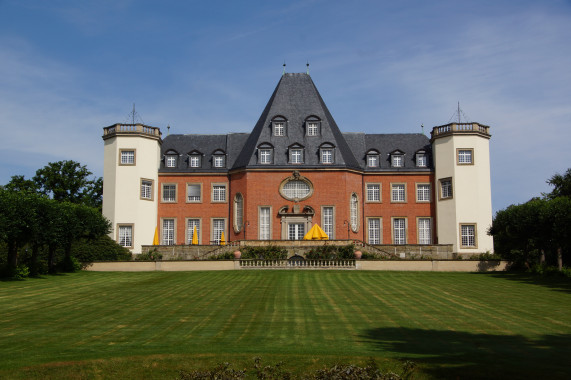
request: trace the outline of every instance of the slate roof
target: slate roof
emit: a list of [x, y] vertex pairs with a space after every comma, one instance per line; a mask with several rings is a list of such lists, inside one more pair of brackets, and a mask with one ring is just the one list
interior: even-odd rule
[[[335, 162], [327, 167], [359, 169], [359, 166], [349, 147], [309, 75], [301, 73], [287, 73], [282, 76], [276, 88], [235, 163], [233, 168], [263, 168], [269, 165], [258, 164], [257, 149], [258, 145], [265, 143], [271, 144], [274, 148], [273, 167], [323, 168], [318, 155], [320, 144], [329, 143], [335, 147]], [[288, 163], [288, 147], [296, 143], [302, 145], [305, 150], [304, 163], [293, 165]], [[319, 136], [306, 136], [305, 121], [309, 116], [315, 116], [321, 121]], [[285, 136], [274, 136], [272, 129], [272, 118], [282, 116], [287, 120]]]
[[[422, 148], [430, 155], [431, 147], [428, 137], [422, 134], [385, 134], [341, 133], [309, 75], [301, 73], [287, 73], [282, 76], [255, 126], [250, 134], [244, 133], [234, 133], [223, 135], [208, 135], [200, 134], [170, 135], [163, 139], [161, 151], [162, 155], [176, 152], [179, 156], [176, 168], [167, 168], [163, 158], [159, 172], [164, 173], [173, 173], [228, 172], [228, 170], [257, 168], [264, 169], [278, 168], [297, 169], [328, 168], [345, 168], [366, 171], [428, 171], [432, 165], [429, 159], [429, 168], [415, 168], [415, 153]], [[289, 164], [288, 148], [297, 143], [304, 147], [304, 164]], [[335, 147], [333, 164], [320, 164], [319, 149], [323, 143], [328, 143]], [[259, 164], [258, 159], [258, 147], [261, 144], [273, 146], [273, 164]], [[311, 116], [320, 119], [320, 133], [316, 136], [306, 136], [305, 120]], [[272, 120], [275, 116], [287, 119], [285, 136], [273, 136]], [[398, 149], [404, 153], [404, 167], [391, 169], [389, 153]], [[367, 168], [366, 163], [366, 154], [372, 148], [380, 152], [380, 166], [376, 168]], [[202, 168], [189, 168], [189, 153], [202, 153]], [[215, 152], [224, 153], [226, 160], [224, 168], [213, 168], [213, 156]]]

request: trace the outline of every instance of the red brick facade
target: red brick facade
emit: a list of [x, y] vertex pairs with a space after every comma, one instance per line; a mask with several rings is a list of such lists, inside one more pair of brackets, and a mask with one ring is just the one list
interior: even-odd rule
[[[280, 240], [287, 237], [282, 236], [281, 219], [277, 212], [284, 206], [288, 206], [291, 211], [297, 202], [284, 198], [279, 191], [279, 187], [283, 180], [292, 175], [292, 171], [257, 171], [253, 170], [236, 172], [229, 175], [211, 174], [185, 175], [159, 174], [159, 199], [157, 224], [161, 230], [163, 219], [175, 219], [175, 244], [190, 244], [187, 228], [187, 218], [200, 219], [199, 244], [211, 244], [213, 240], [212, 219], [223, 219], [225, 223], [224, 233], [226, 241], [259, 240], [259, 207], [271, 207], [271, 240]], [[299, 170], [300, 175], [308, 179], [313, 186], [313, 194], [307, 199], [298, 202], [301, 209], [309, 205], [314, 211], [312, 223], [322, 225], [322, 206], [329, 206], [334, 208], [334, 239], [354, 239], [368, 241], [367, 220], [371, 218], [381, 218], [381, 244], [394, 244], [392, 218], [402, 218], [406, 219], [406, 244], [417, 244], [417, 218], [431, 218], [432, 243], [436, 243], [435, 224], [434, 182], [432, 173], [403, 173], [371, 174], [345, 170]], [[237, 193], [243, 194], [243, 226], [237, 232], [234, 227], [234, 200]], [[350, 198], [353, 193], [358, 197], [358, 225], [356, 233], [349, 227], [350, 213]], [[187, 184], [201, 184], [201, 198], [199, 202], [188, 202], [187, 197]], [[430, 202], [417, 201], [416, 184], [430, 184]], [[405, 201], [398, 202], [392, 200], [391, 189], [393, 184], [405, 184]], [[366, 184], [380, 184], [380, 200], [371, 201], [367, 199]], [[163, 195], [164, 185], [176, 185], [176, 202], [165, 202]], [[225, 201], [213, 201], [213, 185], [220, 186], [225, 185]]]

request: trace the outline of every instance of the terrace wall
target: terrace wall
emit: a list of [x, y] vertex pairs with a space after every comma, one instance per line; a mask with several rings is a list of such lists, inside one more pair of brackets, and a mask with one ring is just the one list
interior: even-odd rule
[[[424, 271], [447, 272], [480, 272], [505, 271], [508, 263], [507, 261], [434, 260], [430, 261], [410, 260], [394, 260], [380, 261], [356, 260], [355, 270], [384, 271]], [[201, 261], [163, 261], [149, 262], [141, 261], [119, 262], [96, 262], [89, 264], [85, 270], [90, 271], [111, 271], [133, 272], [156, 271], [208, 271], [231, 270], [241, 270], [240, 264], [239, 260], [231, 260], [209, 261], [203, 260]]]

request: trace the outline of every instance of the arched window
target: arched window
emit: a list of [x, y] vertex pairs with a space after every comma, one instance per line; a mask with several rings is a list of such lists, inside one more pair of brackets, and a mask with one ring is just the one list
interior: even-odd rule
[[240, 232], [243, 226], [243, 221], [244, 221], [243, 217], [244, 211], [244, 202], [243, 197], [241, 193], [237, 193], [234, 198], [234, 230], [237, 234], [238, 233]]
[[358, 224], [359, 219], [358, 214], [359, 206], [359, 202], [358, 197], [356, 193], [352, 193], [350, 199], [350, 221], [351, 229], [354, 233], [358, 231], [359, 223]]

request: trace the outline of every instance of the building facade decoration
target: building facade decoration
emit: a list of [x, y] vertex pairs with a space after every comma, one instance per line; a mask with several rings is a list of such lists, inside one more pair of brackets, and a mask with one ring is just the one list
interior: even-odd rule
[[478, 123], [453, 123], [434, 127], [430, 139], [422, 133], [342, 133], [308, 74], [285, 73], [282, 77], [250, 133], [231, 133], [224, 135], [192, 134], [172, 134], [164, 138], [158, 128], [140, 124], [117, 124], [104, 128], [104, 189], [103, 212], [114, 226], [110, 236], [136, 253], [141, 252], [141, 245], [152, 245], [155, 229], [159, 231], [161, 244], [191, 244], [194, 236], [200, 245], [219, 244], [223, 235], [226, 242], [241, 240], [300, 240], [313, 224], [319, 223], [333, 239], [360, 240], [370, 244], [452, 244], [454, 252], [467, 255], [494, 250], [492, 240], [486, 232], [492, 220], [489, 148], [489, 127]]

